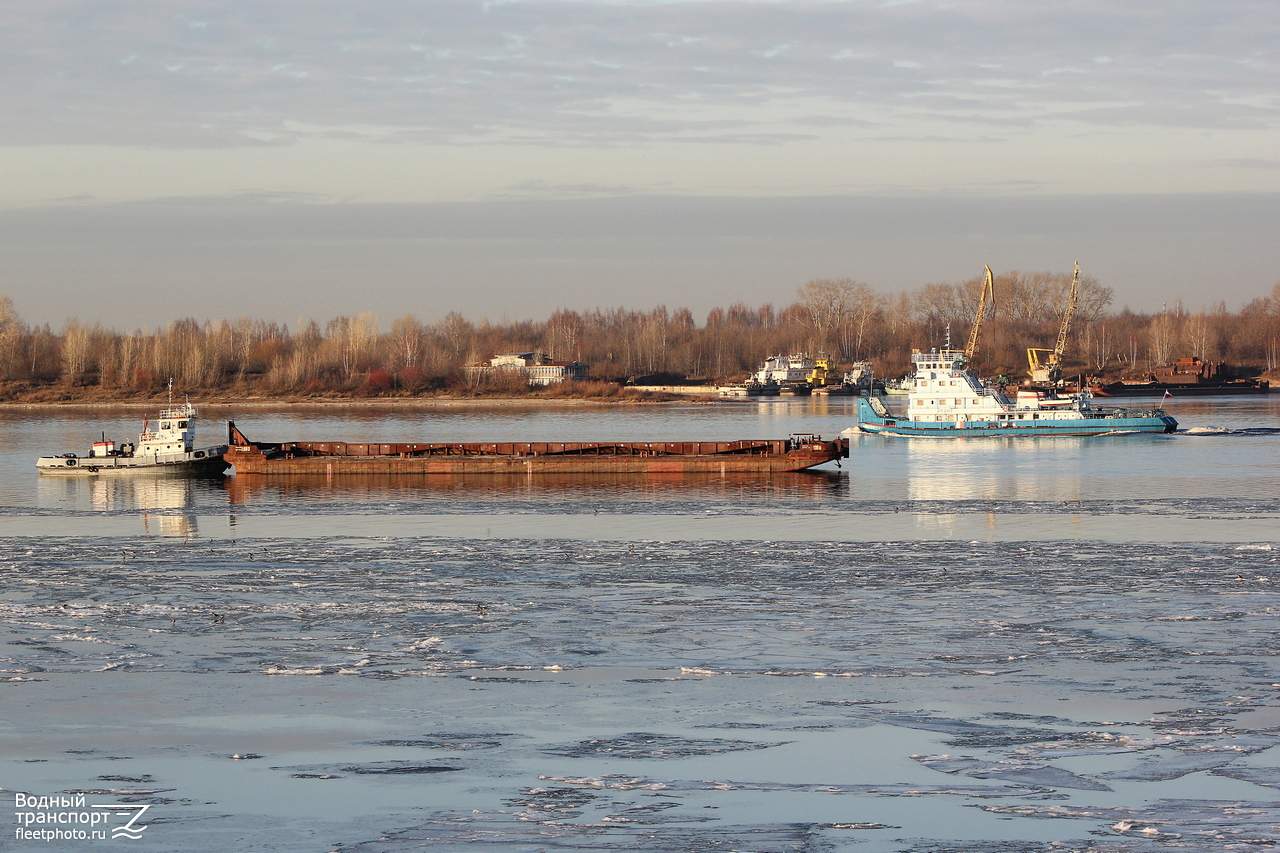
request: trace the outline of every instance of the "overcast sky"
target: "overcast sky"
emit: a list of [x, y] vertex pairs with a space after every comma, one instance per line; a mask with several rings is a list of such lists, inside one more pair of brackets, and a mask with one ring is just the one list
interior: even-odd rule
[[450, 310], [494, 318], [544, 317], [557, 307], [687, 305], [698, 311], [736, 301], [786, 303], [808, 278], [848, 276], [887, 292], [1011, 269], [1068, 271], [1076, 260], [1136, 310], [1182, 299], [1193, 309], [1225, 300], [1231, 308], [1269, 292], [1280, 277], [1280, 8], [1276, 0], [845, 2], [664, 2], [588, 0], [361, 2], [44, 0], [0, 7], [0, 284], [25, 320], [58, 324], [72, 316], [118, 328], [243, 315], [288, 321], [366, 310], [433, 320]]

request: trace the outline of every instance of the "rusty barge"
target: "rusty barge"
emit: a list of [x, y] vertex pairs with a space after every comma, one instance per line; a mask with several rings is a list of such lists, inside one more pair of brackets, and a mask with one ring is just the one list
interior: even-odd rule
[[236, 474], [258, 475], [437, 474], [520, 474], [669, 473], [692, 474], [771, 473], [802, 471], [847, 456], [848, 439], [825, 440], [816, 435], [800, 434], [784, 439], [676, 442], [498, 442], [464, 443], [364, 443], [337, 441], [304, 441], [273, 443], [250, 441], [233, 423], [228, 422], [228, 444], [223, 460], [234, 466]]

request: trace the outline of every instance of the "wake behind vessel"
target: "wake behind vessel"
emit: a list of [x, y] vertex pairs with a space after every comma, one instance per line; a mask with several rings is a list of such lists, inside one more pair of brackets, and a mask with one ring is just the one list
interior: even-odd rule
[[188, 403], [161, 411], [153, 428], [149, 420], [145, 420], [137, 443], [108, 441], [104, 435], [102, 441], [93, 444], [87, 455], [82, 456], [72, 453], [38, 458], [36, 465], [41, 474], [76, 476], [142, 474], [170, 476], [202, 476], [218, 474], [230, 467], [223, 459], [227, 445], [218, 445], [201, 448], [194, 447], [195, 428], [198, 415], [196, 408]]
[[913, 352], [914, 383], [909, 393], [906, 417], [893, 414], [878, 397], [858, 397], [858, 430], [892, 435], [952, 438], [971, 436], [1042, 435], [1095, 435], [1119, 433], [1172, 433], [1178, 422], [1159, 408], [1145, 411], [1095, 407], [1087, 390], [1064, 398], [1036, 391], [1021, 391], [1012, 399], [1001, 391], [983, 385], [969, 366], [965, 351], [949, 349]]

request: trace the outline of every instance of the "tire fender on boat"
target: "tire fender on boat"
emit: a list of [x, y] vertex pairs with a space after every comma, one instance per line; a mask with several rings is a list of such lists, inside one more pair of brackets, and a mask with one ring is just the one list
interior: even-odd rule
[[65, 461], [65, 465], [68, 467], [73, 467], [77, 465], [77, 460], [73, 458], [70, 458]]

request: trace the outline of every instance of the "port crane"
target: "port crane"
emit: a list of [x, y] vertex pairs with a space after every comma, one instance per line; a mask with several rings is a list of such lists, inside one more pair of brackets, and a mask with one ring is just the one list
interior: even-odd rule
[[1063, 314], [1055, 347], [1051, 350], [1040, 348], [1028, 348], [1027, 353], [1031, 380], [1035, 383], [1057, 383], [1062, 377], [1062, 359], [1075, 312], [1078, 306], [1080, 269], [1077, 261], [1070, 289], [1067, 304]]
[[985, 264], [985, 279], [980, 296], [977, 312], [965, 347], [963, 352], [966, 362], [970, 362], [977, 356], [981, 329], [988, 310], [988, 298], [989, 296], [991, 310], [995, 309], [995, 301], [992, 270]]

